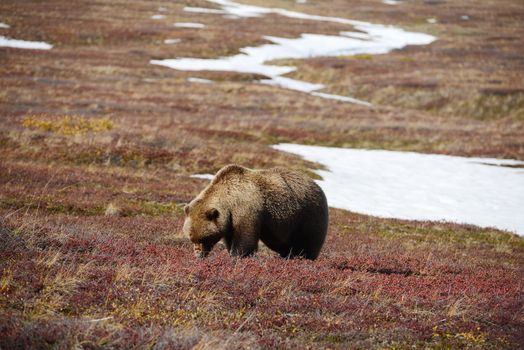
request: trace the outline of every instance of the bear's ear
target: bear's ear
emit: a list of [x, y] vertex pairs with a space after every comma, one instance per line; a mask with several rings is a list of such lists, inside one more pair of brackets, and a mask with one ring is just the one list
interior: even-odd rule
[[206, 212], [206, 215], [207, 219], [211, 221], [216, 220], [219, 216], [219, 212], [216, 208], [212, 208]]
[[184, 212], [186, 216], [189, 215], [189, 205], [185, 205], [184, 208]]

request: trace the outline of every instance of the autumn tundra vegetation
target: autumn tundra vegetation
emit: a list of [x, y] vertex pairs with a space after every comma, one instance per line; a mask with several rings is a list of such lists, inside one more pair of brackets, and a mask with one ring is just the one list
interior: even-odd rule
[[[386, 219], [330, 208], [328, 235], [318, 259], [284, 259], [262, 244], [254, 257], [232, 257], [220, 242], [205, 260], [194, 257], [192, 242], [182, 234], [184, 207], [210, 182], [190, 175], [212, 173], [233, 162], [254, 169], [284, 167], [318, 178], [314, 171], [322, 166], [269, 147], [284, 142], [524, 160], [524, 6], [520, 0], [403, 1], [393, 6], [378, 0], [241, 1], [250, 4], [393, 25], [438, 37], [431, 45], [411, 46], [385, 54], [327, 57], [273, 62], [298, 67], [288, 77], [325, 85], [325, 92], [371, 101], [372, 107], [327, 99], [257, 83], [264, 76], [226, 72], [184, 72], [148, 63], [152, 60], [180, 57], [211, 58], [236, 54], [241, 47], [265, 44], [264, 34], [292, 38], [308, 32], [332, 34], [348, 29], [346, 25], [278, 16], [235, 18], [215, 13], [183, 11], [186, 6], [221, 10], [217, 4], [201, 0], [29, 1], [2, 0], [0, 4], [0, 36], [53, 44], [51, 50], [31, 50], [0, 46], [0, 349], [58, 348], [251, 349], [263, 348], [322, 349], [372, 348], [377, 349], [424, 348], [516, 349], [524, 347], [524, 239], [511, 232], [454, 223]], [[175, 27], [176, 22], [205, 24], [205, 28]]]

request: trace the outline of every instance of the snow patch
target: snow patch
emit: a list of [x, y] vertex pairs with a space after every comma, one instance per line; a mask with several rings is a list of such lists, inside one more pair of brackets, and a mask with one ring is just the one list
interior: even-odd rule
[[0, 22], [0, 28], [6, 29], [11, 27], [7, 24], [2, 22]]
[[393, 5], [397, 5], [401, 3], [401, 1], [399, 0], [384, 0], [382, 1], [384, 4]]
[[175, 28], [176, 27], [185, 28], [204, 28], [205, 26], [205, 25], [201, 23], [185, 22], [177, 22], [179, 23], [174, 23]]
[[156, 15], [152, 15], [151, 18], [152, 19], [158, 20], [160, 19], [164, 19], [166, 16], [165, 15], [157, 14]]
[[330, 169], [315, 171], [324, 179], [317, 182], [325, 192], [330, 206], [381, 217], [415, 220], [441, 220], [502, 229], [524, 235], [524, 216], [522, 212], [524, 205], [524, 169], [506, 166], [524, 165], [522, 161], [484, 158], [470, 158], [408, 152], [335, 148], [292, 144], [279, 144], [272, 147], [279, 150], [299, 155], [307, 160], [320, 163]]
[[207, 180], [212, 180], [214, 179], [214, 175], [210, 174], [195, 174], [190, 176], [191, 178], [195, 178]]
[[182, 41], [180, 40], [182, 39], [165, 39], [164, 42], [166, 44], [176, 44]]
[[29, 41], [12, 39], [4, 37], [5, 36], [0, 36], [0, 47], [7, 47], [25, 49], [29, 49], [48, 50], [52, 48], [52, 45], [44, 42]]
[[194, 77], [190, 77], [186, 80], [189, 82], [193, 83], [210, 84], [214, 82], [211, 80], [205, 79]]

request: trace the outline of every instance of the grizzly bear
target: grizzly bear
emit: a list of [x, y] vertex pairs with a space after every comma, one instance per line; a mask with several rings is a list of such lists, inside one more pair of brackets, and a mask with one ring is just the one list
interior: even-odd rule
[[203, 258], [207, 256], [217, 242], [222, 239], [231, 255], [244, 257], [253, 254], [257, 249], [259, 240], [285, 258], [302, 257], [313, 260], [318, 257], [326, 236], [328, 225], [328, 207], [325, 195], [319, 186], [310, 178], [300, 173], [282, 168], [275, 168], [264, 170], [253, 170], [237, 165], [228, 165], [219, 170], [210, 184], [194, 199], [184, 209], [186, 215], [183, 230], [193, 243], [196, 255]]

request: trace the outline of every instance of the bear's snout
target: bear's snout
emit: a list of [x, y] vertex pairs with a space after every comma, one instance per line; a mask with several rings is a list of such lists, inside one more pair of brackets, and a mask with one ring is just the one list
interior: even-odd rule
[[199, 236], [193, 233], [191, 233], [190, 232], [189, 237], [192, 243], [196, 244], [200, 244], [200, 240], [201, 240]]

